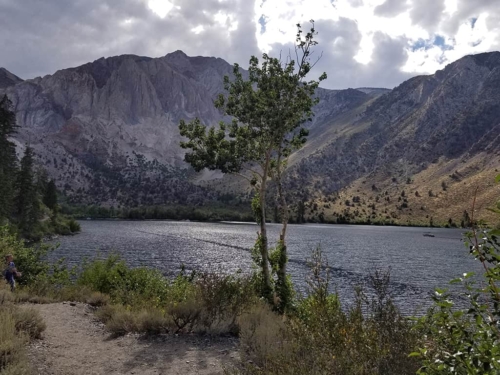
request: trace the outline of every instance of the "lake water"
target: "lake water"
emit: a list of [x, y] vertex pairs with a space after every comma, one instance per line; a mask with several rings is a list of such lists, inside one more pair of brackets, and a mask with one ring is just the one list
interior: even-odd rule
[[[469, 255], [462, 240], [462, 230], [456, 229], [335, 225], [290, 225], [288, 231], [289, 271], [298, 290], [305, 290], [308, 270], [306, 261], [315, 247], [320, 245], [333, 270], [332, 282], [344, 301], [352, 301], [354, 286], [364, 283], [373, 270], [391, 268], [391, 288], [397, 304], [405, 313], [421, 313], [430, 303], [430, 295], [434, 288], [447, 286], [449, 280], [471, 271], [481, 272], [480, 264]], [[145, 266], [158, 268], [167, 275], [174, 275], [183, 263], [188, 270], [217, 271], [231, 273], [239, 271], [250, 272], [252, 265], [250, 250], [256, 239], [257, 225], [234, 223], [204, 223], [161, 221], [81, 221], [82, 231], [79, 235], [61, 237], [55, 241], [61, 245], [50, 255], [53, 260], [64, 256], [70, 265], [79, 265], [84, 258], [103, 257], [113, 252], [120, 254], [131, 266]], [[278, 238], [280, 226], [276, 224], [269, 224], [270, 243]], [[434, 238], [423, 235], [432, 234]]]

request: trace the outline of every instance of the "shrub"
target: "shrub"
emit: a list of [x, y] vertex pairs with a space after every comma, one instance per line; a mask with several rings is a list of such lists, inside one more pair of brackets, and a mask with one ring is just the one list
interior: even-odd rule
[[117, 335], [121, 335], [125, 334], [129, 332], [137, 332], [138, 328], [137, 321], [135, 315], [131, 312], [120, 306], [115, 308], [112, 312], [105, 324], [107, 329], [112, 333]]
[[86, 303], [87, 303], [92, 306], [96, 307], [100, 307], [108, 304], [110, 298], [109, 296], [99, 292], [94, 292], [86, 299]]
[[69, 230], [73, 233], [79, 232], [81, 231], [81, 227], [79, 223], [77, 221], [73, 219], [69, 219], [68, 226], [69, 226]]
[[251, 309], [243, 314], [239, 319], [240, 333], [240, 352], [242, 363], [246, 363], [250, 370], [254, 369], [254, 366], [265, 368], [269, 361], [277, 357], [277, 355], [284, 351], [279, 345], [287, 342], [284, 338], [287, 333], [283, 317], [273, 312], [267, 304], [260, 302], [251, 307]]
[[203, 310], [200, 318], [200, 322], [203, 327], [208, 330], [220, 332], [237, 332], [237, 319], [250, 305], [256, 301], [256, 297], [253, 284], [251, 278], [238, 277], [213, 273], [205, 273], [197, 276], [196, 281], [196, 285]]
[[46, 260], [46, 254], [50, 251], [50, 247], [38, 244], [31, 247], [26, 247], [22, 241], [17, 239], [15, 235], [11, 234], [9, 229], [7, 226], [0, 227], [0, 254], [2, 261], [7, 254], [13, 254], [15, 259], [14, 260], [18, 269], [22, 272], [23, 276], [17, 280], [20, 285], [26, 285], [34, 282], [41, 276], [46, 275], [50, 267]]
[[143, 332], [149, 334], [157, 334], [168, 333], [173, 325], [172, 320], [168, 317], [161, 311], [157, 309], [141, 310], [137, 315], [137, 327], [139, 332]]
[[419, 368], [418, 361], [407, 356], [417, 344], [417, 335], [411, 331], [412, 324], [401, 315], [392, 303], [389, 291], [389, 273], [376, 272], [372, 276], [369, 283], [371, 298], [358, 287], [356, 302], [353, 307], [344, 311], [336, 294], [329, 293], [330, 270], [320, 251], [316, 249], [310, 262], [312, 274], [308, 281], [309, 287], [308, 295], [299, 300], [295, 314], [287, 317], [279, 317], [265, 310], [244, 314], [241, 320], [241, 352], [242, 361], [239, 368], [232, 370], [237, 373], [246, 374], [377, 374], [391, 375], [412, 374]]
[[426, 340], [418, 352], [411, 354], [423, 358], [423, 364], [418, 374], [498, 374], [500, 370], [500, 287], [500, 230], [482, 231], [475, 230], [468, 236], [472, 255], [482, 263], [486, 271], [484, 275], [484, 282], [477, 286], [472, 273], [465, 274], [461, 277], [450, 282], [463, 284], [464, 291], [461, 295], [461, 300], [468, 302], [465, 308], [457, 308], [452, 295], [445, 289], [437, 289], [434, 296], [434, 305], [425, 317], [420, 319], [418, 328], [424, 332]]
[[35, 310], [30, 308], [15, 308], [12, 312], [15, 322], [15, 326], [17, 331], [26, 333], [31, 339], [37, 339], [41, 338], [41, 333], [47, 328], [42, 318], [39, 313]]
[[142, 333], [155, 334], [168, 333], [173, 325], [172, 320], [161, 311], [157, 309], [127, 310], [122, 305], [108, 305], [99, 309], [96, 314], [105, 324], [107, 329], [112, 333], [118, 335], [122, 335], [128, 333]]
[[176, 302], [171, 304], [168, 308], [168, 314], [171, 316], [172, 320], [177, 328], [176, 333], [180, 332], [186, 328], [187, 332], [192, 331], [200, 316], [202, 312], [202, 305], [200, 301], [196, 296], [192, 296], [192, 297], [181, 302]]

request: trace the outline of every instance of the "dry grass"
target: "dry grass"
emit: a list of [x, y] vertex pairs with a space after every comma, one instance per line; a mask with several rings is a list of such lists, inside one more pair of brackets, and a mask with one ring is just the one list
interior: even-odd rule
[[109, 296], [99, 292], [94, 292], [86, 299], [86, 303], [94, 307], [101, 307], [106, 305], [110, 302], [110, 298]]
[[122, 335], [128, 333], [137, 333], [158, 334], [167, 333], [174, 327], [172, 320], [168, 316], [158, 309], [153, 309], [134, 311], [127, 310], [126, 308], [121, 305], [106, 305], [95, 312], [97, 315], [105, 324], [107, 329], [112, 333], [116, 335]]
[[10, 311], [2, 308], [0, 311], [0, 369], [2, 373], [9, 366], [14, 366], [19, 363], [26, 361], [25, 346], [27, 342], [27, 335], [21, 334], [16, 330], [16, 322]]
[[[372, 222], [392, 221], [396, 224], [407, 225], [429, 225], [431, 216], [435, 225], [447, 225], [450, 218], [455, 225], [460, 226], [464, 211], [469, 211], [477, 188], [476, 213], [476, 219], [483, 220], [492, 225], [496, 223], [498, 219], [489, 209], [500, 198], [500, 184], [495, 184], [494, 179], [500, 169], [500, 160], [483, 155], [478, 155], [464, 162], [457, 160], [442, 160], [429, 166], [418, 174], [406, 176], [399, 171], [360, 178], [352, 183], [341, 191], [336, 201], [332, 202], [325, 197], [319, 196], [312, 202], [318, 204], [318, 210], [314, 214], [324, 211], [326, 220], [331, 220], [335, 218], [334, 213], [341, 213], [347, 210], [352, 215], [357, 211], [357, 220], [366, 222], [369, 217]], [[408, 207], [401, 207], [403, 201], [401, 195], [404, 190]], [[353, 203], [352, 199], [356, 196], [360, 198], [360, 203]], [[351, 201], [351, 207], [345, 205], [346, 200]], [[376, 207], [375, 212], [371, 209], [372, 205]], [[406, 183], [409, 177], [411, 183]], [[445, 184], [446, 190], [442, 189]]]
[[30, 339], [40, 339], [42, 332], [47, 328], [42, 318], [39, 313], [35, 310], [31, 308], [23, 308], [13, 307], [11, 313], [15, 321], [15, 327], [18, 332], [23, 332], [28, 335]]
[[0, 373], [10, 375], [22, 375], [30, 373], [29, 362], [26, 355], [26, 346], [31, 339], [39, 338], [46, 327], [41, 317], [35, 310], [22, 308], [17, 306], [13, 303], [17, 298], [2, 285], [0, 288]]
[[272, 312], [268, 306], [263, 303], [259, 303], [246, 313], [239, 318], [241, 355], [242, 360], [251, 361], [257, 366], [265, 368], [269, 359], [276, 358], [278, 353], [282, 352], [286, 352], [284, 345], [286, 345], [286, 328], [282, 317]]

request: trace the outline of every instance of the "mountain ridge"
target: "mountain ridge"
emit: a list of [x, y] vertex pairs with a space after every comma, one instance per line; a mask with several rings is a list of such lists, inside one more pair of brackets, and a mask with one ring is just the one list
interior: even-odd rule
[[[238, 194], [246, 192], [239, 184], [227, 183], [211, 174], [208, 183], [204, 183], [204, 174], [196, 176], [183, 163], [183, 152], [178, 145], [180, 138], [177, 127], [179, 120], [199, 117], [205, 125], [212, 126], [225, 117], [213, 107], [213, 100], [218, 93], [223, 92], [222, 77], [232, 73], [232, 66], [220, 58], [199, 56], [190, 57], [180, 50], [158, 58], [130, 55], [101, 58], [81, 66], [60, 70], [51, 75], [14, 83], [0, 89], [12, 100], [20, 128], [16, 140], [20, 146], [29, 139], [50, 175], [62, 180], [60, 188], [75, 202], [123, 205], [203, 202], [202, 195], [216, 200], [216, 191]], [[430, 168], [436, 160], [472, 159], [481, 154], [497, 156], [499, 149], [499, 125], [496, 120], [500, 103], [500, 52], [465, 57], [432, 75], [417, 76], [391, 90], [380, 88], [365, 88], [338, 90], [318, 89], [319, 104], [314, 108], [315, 117], [309, 125], [310, 137], [304, 148], [292, 156], [288, 174], [299, 182], [294, 184], [290, 178], [291, 189], [309, 191], [306, 195], [311, 202], [320, 201], [342, 193], [358, 180], [370, 176], [381, 181], [382, 174], [396, 174], [397, 180], [402, 178], [397, 170], [404, 163], [404, 176], [415, 176]], [[168, 185], [173, 180], [179, 189], [171, 192], [158, 188], [159, 183]], [[343, 214], [325, 209], [324, 215], [330, 215], [333, 220]], [[319, 220], [319, 212], [310, 212], [311, 220]], [[68, 165], [61, 169], [60, 160], [66, 160]]]
[[18, 83], [23, 82], [23, 80], [6, 69], [2, 67], [0, 67], [0, 89], [5, 89], [12, 86], [16, 85]]

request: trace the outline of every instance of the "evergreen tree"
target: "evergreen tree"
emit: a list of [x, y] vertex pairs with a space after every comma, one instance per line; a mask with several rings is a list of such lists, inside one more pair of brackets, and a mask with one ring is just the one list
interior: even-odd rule
[[16, 150], [15, 145], [7, 139], [16, 132], [16, 122], [15, 115], [11, 108], [12, 104], [6, 95], [0, 101], [0, 223], [10, 218], [13, 208], [14, 189], [17, 167]]
[[16, 184], [17, 197], [16, 200], [16, 212], [19, 224], [19, 228], [24, 235], [32, 233], [33, 229], [39, 218], [39, 206], [37, 186], [34, 180], [34, 156], [33, 149], [29, 146], [27, 146], [23, 158], [21, 159], [20, 168]]
[[55, 183], [53, 180], [50, 180], [47, 185], [44, 195], [43, 199], [43, 203], [50, 209], [53, 210], [56, 208], [57, 202], [57, 191]]

